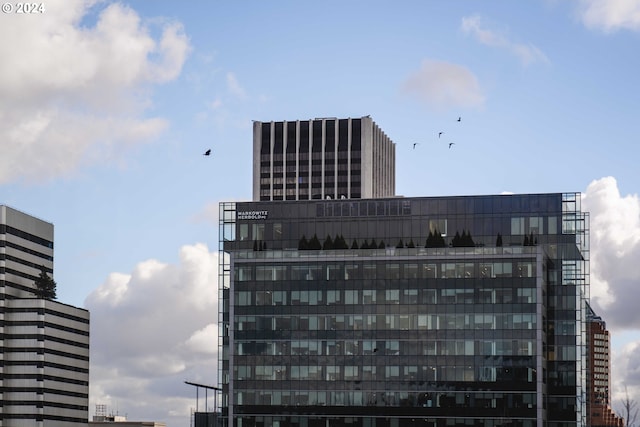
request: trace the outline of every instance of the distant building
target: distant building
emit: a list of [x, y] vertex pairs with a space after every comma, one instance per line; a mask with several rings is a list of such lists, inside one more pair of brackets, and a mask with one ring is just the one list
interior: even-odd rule
[[49, 223], [6, 206], [0, 205], [0, 323], [2, 330], [0, 337], [0, 426], [69, 427], [86, 426], [88, 421], [89, 367], [89, 311], [53, 300], [36, 298], [34, 294], [34, 282], [43, 270], [53, 276], [53, 225]]
[[624, 427], [624, 420], [613, 411], [610, 405], [610, 337], [605, 323], [601, 317], [596, 315], [589, 305], [588, 310], [588, 358], [587, 381], [588, 392], [587, 397], [587, 407], [589, 418], [589, 427]]
[[358, 118], [320, 118], [309, 120], [265, 122], [255, 121], [253, 125], [253, 201], [279, 200], [350, 199], [390, 197], [395, 195], [395, 145], [369, 116]]
[[126, 416], [108, 414], [106, 405], [102, 404], [96, 404], [96, 412], [91, 421], [88, 423], [90, 427], [160, 427], [166, 427], [165, 422], [145, 421], [128, 421]]
[[162, 422], [148, 421], [129, 421], [124, 417], [108, 417], [104, 420], [98, 421], [94, 419], [87, 424], [91, 427], [166, 427], [166, 423]]

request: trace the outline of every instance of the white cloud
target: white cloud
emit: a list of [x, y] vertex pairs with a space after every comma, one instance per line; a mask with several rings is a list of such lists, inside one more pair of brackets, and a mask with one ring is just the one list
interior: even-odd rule
[[32, 20], [19, 19], [17, 15], [1, 14], [0, 19], [0, 39], [12, 41], [0, 44], [0, 56], [4, 64], [0, 69], [0, 115], [3, 125], [0, 129], [0, 139], [3, 143], [3, 154], [0, 158], [0, 184], [21, 179], [36, 182], [70, 174], [85, 162], [115, 158], [133, 145], [154, 138], [166, 128], [167, 124], [163, 118], [143, 116], [150, 101], [148, 91], [151, 85], [164, 83], [177, 77], [189, 51], [189, 44], [180, 24], [171, 21], [161, 24], [159, 41], [153, 38], [149, 29], [134, 10], [118, 3], [108, 4], [99, 14], [93, 28], [82, 24], [82, 19], [90, 12], [94, 2], [78, 0], [53, 0], [47, 3], [47, 11]]
[[640, 200], [637, 195], [621, 196], [614, 177], [606, 177], [595, 181], [589, 185], [583, 199], [583, 209], [590, 212], [591, 264], [591, 292], [593, 305], [611, 326], [618, 329], [640, 329], [640, 312], [637, 308], [637, 302], [640, 298], [640, 272], [637, 268], [637, 262], [640, 257]]
[[141, 261], [130, 274], [113, 273], [87, 297], [86, 306], [91, 312], [91, 367], [90, 393], [91, 407], [98, 403], [120, 408], [121, 413], [128, 413], [128, 419], [164, 421], [169, 425], [185, 425], [189, 419], [189, 409], [196, 404], [192, 388], [183, 384], [185, 380], [216, 385], [217, 353], [217, 254], [212, 252], [203, 244], [182, 246], [178, 264], [168, 264], [155, 260]]
[[623, 29], [634, 31], [640, 31], [640, 0], [581, 0], [578, 10], [579, 16], [585, 26], [591, 29], [599, 30], [608, 33]]
[[419, 70], [411, 74], [405, 81], [402, 87], [403, 92], [414, 97], [432, 107], [440, 109], [451, 107], [474, 107], [481, 106], [484, 102], [484, 97], [477, 79], [474, 74], [465, 67], [443, 61], [429, 60], [424, 60]]
[[640, 312], [636, 304], [640, 299], [640, 272], [636, 266], [640, 257], [640, 199], [637, 194], [621, 195], [615, 177], [604, 177], [590, 183], [583, 197], [582, 209], [590, 213], [590, 243], [591, 303], [597, 313], [607, 322], [607, 326], [613, 337], [627, 335], [626, 344], [612, 351], [612, 400], [614, 409], [620, 411], [622, 407], [620, 400], [625, 397], [625, 388], [632, 400], [638, 401], [640, 397]]
[[508, 39], [504, 36], [486, 27], [482, 21], [482, 17], [477, 16], [463, 17], [461, 27], [464, 32], [473, 35], [481, 44], [506, 50], [518, 57], [523, 65], [529, 65], [536, 62], [549, 63], [548, 59], [540, 49], [531, 44], [525, 44], [513, 42]]

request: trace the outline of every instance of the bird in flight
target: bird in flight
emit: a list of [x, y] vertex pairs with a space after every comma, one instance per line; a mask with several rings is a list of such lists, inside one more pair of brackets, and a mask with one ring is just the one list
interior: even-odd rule
[[456, 143], [451, 142], [450, 144], [449, 142], [449, 149], [452, 148], [450, 147]]
[[211, 149], [206, 150], [203, 154], [205, 156], [209, 156], [211, 153]]
[[419, 143], [413, 143], [413, 149], [415, 149], [418, 144], [419, 146]]
[[438, 137], [440, 138], [441, 136], [444, 132], [442, 132], [442, 131], [438, 133]]

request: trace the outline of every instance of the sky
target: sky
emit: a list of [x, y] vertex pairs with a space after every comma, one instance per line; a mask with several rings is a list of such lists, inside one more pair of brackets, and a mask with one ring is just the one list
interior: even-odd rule
[[591, 303], [613, 334], [613, 397], [640, 399], [640, 272], [635, 265], [640, 257], [639, 140], [640, 0], [423, 1], [250, 1], [46, 0], [32, 13], [18, 13], [17, 2], [7, 1], [0, 14], [0, 202], [55, 224], [55, 274], [59, 301], [91, 310], [91, 360], [90, 417], [98, 403], [127, 419], [165, 421], [168, 427], [188, 426], [190, 410], [213, 403], [196, 402], [196, 390], [183, 381], [216, 385], [218, 202], [252, 199], [252, 120], [271, 121], [370, 115], [396, 144], [396, 193], [407, 197], [517, 193], [580, 192], [591, 220]]

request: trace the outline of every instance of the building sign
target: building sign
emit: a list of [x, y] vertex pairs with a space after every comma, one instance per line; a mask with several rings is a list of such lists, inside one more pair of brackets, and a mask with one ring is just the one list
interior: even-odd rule
[[268, 211], [264, 210], [265, 211], [238, 211], [236, 217], [237, 220], [256, 220], [267, 219], [268, 215]]

